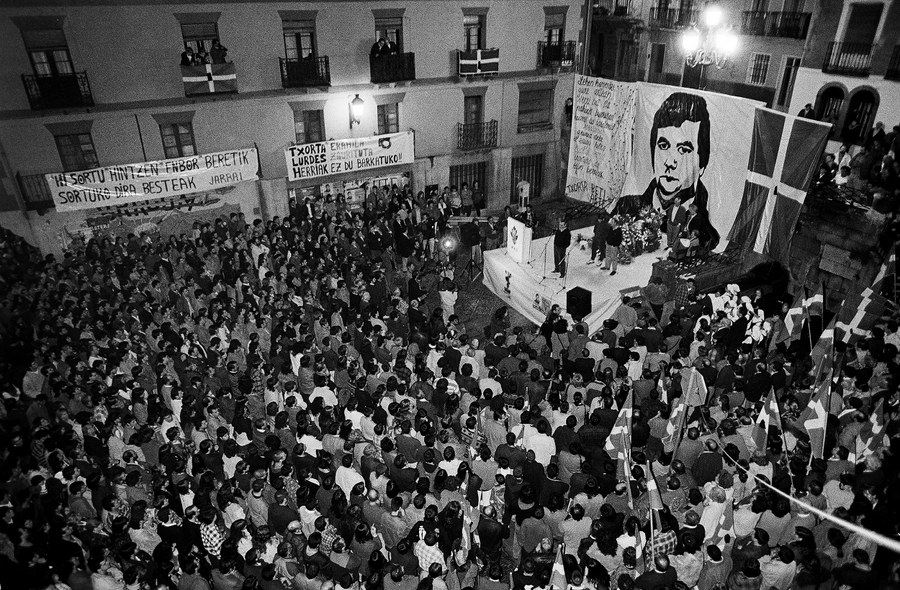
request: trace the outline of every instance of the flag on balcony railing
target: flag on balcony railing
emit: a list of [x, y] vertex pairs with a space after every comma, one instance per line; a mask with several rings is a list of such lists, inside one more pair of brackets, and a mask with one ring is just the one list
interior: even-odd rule
[[237, 83], [234, 63], [208, 64], [197, 66], [182, 66], [182, 77], [186, 95], [232, 92], [237, 92]]
[[458, 67], [459, 75], [472, 75], [495, 74], [499, 72], [499, 48], [493, 48], [491, 49], [482, 49], [470, 51], [460, 51]]
[[809, 185], [815, 174], [820, 157], [825, 146], [830, 128], [826, 125], [760, 107], [756, 109], [749, 161], [742, 200], [728, 238], [732, 242], [777, 260], [786, 260], [791, 240]]

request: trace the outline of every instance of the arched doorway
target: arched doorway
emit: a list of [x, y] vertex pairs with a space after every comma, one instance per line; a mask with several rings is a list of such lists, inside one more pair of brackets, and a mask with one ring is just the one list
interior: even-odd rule
[[817, 119], [821, 121], [834, 123], [840, 116], [842, 106], [846, 96], [845, 91], [839, 86], [833, 85], [822, 89], [817, 97], [815, 109]]
[[878, 92], [873, 89], [863, 88], [855, 91], [851, 94], [842, 133], [843, 141], [854, 144], [861, 144], [873, 123], [879, 102]]

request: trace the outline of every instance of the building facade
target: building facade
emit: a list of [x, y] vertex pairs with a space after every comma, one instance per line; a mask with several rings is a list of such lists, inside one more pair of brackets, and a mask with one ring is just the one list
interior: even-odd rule
[[628, 81], [639, 80], [708, 90], [758, 100], [781, 111], [787, 108], [801, 61], [805, 42], [813, 25], [812, 0], [723, 0], [714, 3], [722, 8], [726, 22], [739, 37], [739, 51], [720, 69], [713, 67], [688, 67], [685, 63], [680, 36], [687, 29], [697, 25], [703, 8], [712, 3], [701, 0], [600, 0], [595, 2], [591, 28], [590, 67], [596, 75]]
[[876, 122], [884, 122], [886, 132], [900, 123], [900, 3], [894, 1], [822, 0], [818, 4], [815, 18], [817, 25], [811, 33], [795, 86], [791, 104], [792, 112], [801, 110], [806, 104], [812, 104], [817, 118], [833, 124], [831, 151], [835, 151], [838, 143], [857, 145], [864, 143]]
[[[410, 183], [415, 191], [479, 180], [486, 193], [488, 208], [496, 211], [509, 204], [518, 178], [530, 180], [534, 200], [553, 198], [563, 180], [561, 139], [582, 35], [583, 2], [572, 0], [407, 0], [400, 2], [329, 1], [307, 2], [180, 2], [80, 0], [13, 1], [0, 8], [0, 110], [0, 221], [48, 251], [58, 251], [66, 233], [83, 226], [91, 214], [55, 212], [43, 174], [166, 159], [250, 147], [258, 149], [260, 180], [241, 183], [219, 196], [238, 205], [247, 216], [266, 219], [287, 213], [289, 196], [358, 190], [358, 184]], [[284, 150], [292, 144], [371, 137], [406, 130], [414, 132], [415, 158], [411, 164], [289, 182]], [[387, 48], [372, 47], [382, 37]], [[196, 58], [205, 53], [212, 65]]]

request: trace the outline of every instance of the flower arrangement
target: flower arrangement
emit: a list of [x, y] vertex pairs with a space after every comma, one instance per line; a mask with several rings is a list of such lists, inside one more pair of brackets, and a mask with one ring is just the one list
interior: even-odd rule
[[634, 257], [638, 256], [645, 252], [654, 252], [660, 248], [662, 235], [660, 230], [662, 223], [662, 214], [646, 206], [639, 216], [629, 217], [622, 217], [620, 221], [623, 232], [623, 244], [619, 251], [619, 264], [630, 264]]

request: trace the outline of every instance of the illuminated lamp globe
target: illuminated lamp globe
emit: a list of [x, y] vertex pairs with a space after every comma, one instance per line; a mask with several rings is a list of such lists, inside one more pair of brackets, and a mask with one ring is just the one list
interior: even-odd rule
[[705, 25], [710, 28], [716, 27], [722, 23], [724, 15], [722, 10], [719, 6], [711, 5], [704, 11], [703, 16]]
[[686, 52], [691, 53], [696, 52], [701, 46], [701, 37], [699, 31], [692, 29], [683, 33], [682, 38], [682, 47]]
[[737, 51], [739, 39], [737, 35], [730, 30], [725, 30], [718, 33], [715, 38], [715, 49], [721, 54], [725, 56], [733, 56]]
[[354, 123], [358, 123], [361, 121], [363, 112], [364, 102], [357, 93], [350, 103], [351, 118]]

